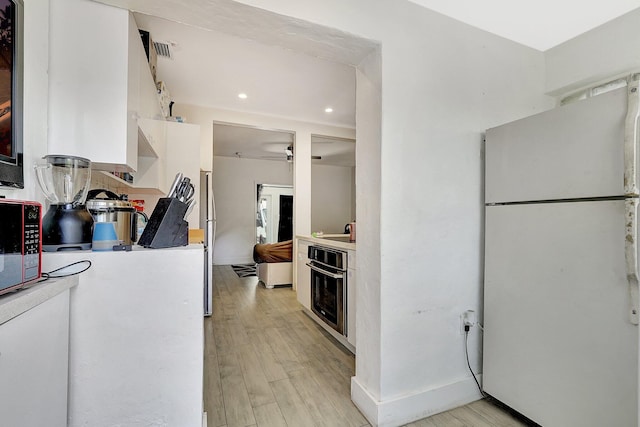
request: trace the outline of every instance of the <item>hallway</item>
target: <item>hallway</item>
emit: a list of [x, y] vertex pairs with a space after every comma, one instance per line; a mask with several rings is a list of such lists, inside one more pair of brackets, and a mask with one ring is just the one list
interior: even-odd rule
[[[258, 284], [256, 277], [239, 278], [229, 266], [214, 266], [214, 314], [205, 320], [205, 356], [204, 403], [208, 418], [208, 427], [234, 427], [243, 426], [276, 427], [285, 426], [294, 427], [317, 426], [336, 427], [349, 426], [356, 427], [369, 426], [368, 422], [350, 400], [350, 378], [355, 374], [355, 358], [303, 312], [292, 289], [287, 287], [268, 290]], [[525, 425], [491, 404], [483, 400], [409, 424], [410, 427], [470, 427], [521, 426]]]

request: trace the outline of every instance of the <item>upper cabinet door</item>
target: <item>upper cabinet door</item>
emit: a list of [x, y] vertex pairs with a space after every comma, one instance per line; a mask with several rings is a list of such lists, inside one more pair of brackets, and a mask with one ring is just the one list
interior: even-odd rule
[[49, 80], [50, 87], [49, 106], [49, 131], [48, 152], [52, 154], [68, 154], [89, 158], [96, 169], [137, 171], [138, 166], [138, 120], [140, 116], [156, 118], [160, 111], [154, 83], [150, 73], [139, 32], [131, 13], [127, 10], [85, 0], [51, 0]]
[[600, 95], [488, 130], [486, 134], [486, 203], [492, 203], [619, 196], [623, 194], [624, 177], [624, 126], [627, 107], [626, 87]]

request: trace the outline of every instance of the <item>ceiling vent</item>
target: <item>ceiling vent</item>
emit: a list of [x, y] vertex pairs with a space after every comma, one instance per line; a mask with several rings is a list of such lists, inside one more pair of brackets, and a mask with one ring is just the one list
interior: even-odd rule
[[170, 49], [170, 45], [167, 43], [154, 41], [153, 44], [155, 48], [157, 55], [163, 57], [170, 59], [172, 58], [171, 52]]

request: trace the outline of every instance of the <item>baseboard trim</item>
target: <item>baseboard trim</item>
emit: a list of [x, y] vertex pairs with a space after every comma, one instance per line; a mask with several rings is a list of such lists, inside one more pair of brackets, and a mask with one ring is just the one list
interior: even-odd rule
[[351, 398], [354, 403], [374, 427], [396, 427], [467, 404], [482, 398], [473, 378], [469, 377], [460, 381], [398, 398], [382, 401], [377, 401], [362, 385], [356, 377], [351, 377]]

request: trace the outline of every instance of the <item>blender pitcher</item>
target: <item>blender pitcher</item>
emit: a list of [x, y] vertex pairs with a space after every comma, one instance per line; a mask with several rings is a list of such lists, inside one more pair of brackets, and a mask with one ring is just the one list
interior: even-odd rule
[[38, 182], [46, 198], [50, 201], [50, 206], [42, 221], [42, 246], [44, 251], [81, 250], [91, 249], [93, 225], [93, 218], [86, 208], [85, 202], [90, 182], [91, 172], [91, 161], [80, 157], [60, 155], [48, 155], [43, 157], [46, 162], [35, 165], [35, 169]]

